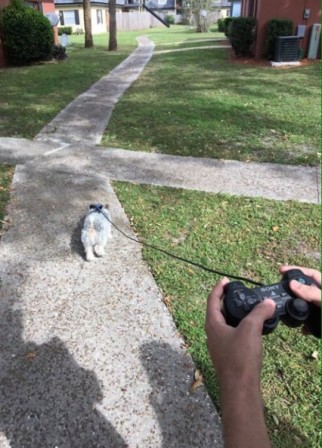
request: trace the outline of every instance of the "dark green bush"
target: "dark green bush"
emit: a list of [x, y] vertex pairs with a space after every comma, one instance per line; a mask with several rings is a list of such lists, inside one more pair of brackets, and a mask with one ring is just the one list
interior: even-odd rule
[[267, 27], [266, 37], [265, 44], [265, 56], [269, 59], [273, 59], [275, 51], [275, 45], [276, 37], [281, 36], [292, 36], [293, 32], [294, 26], [292, 21], [288, 19], [273, 19], [268, 22]]
[[225, 32], [224, 19], [220, 18], [217, 21], [218, 32]]
[[256, 19], [249, 17], [237, 17], [232, 21], [230, 22], [228, 31], [229, 39], [231, 43], [233, 49], [236, 55], [248, 55], [250, 52], [250, 46], [254, 41], [256, 33]]
[[229, 26], [231, 22], [236, 18], [232, 17], [225, 17], [227, 18], [223, 19], [223, 24], [224, 32], [227, 38], [228, 37], [229, 39]]
[[165, 21], [168, 25], [175, 24], [175, 17], [173, 15], [169, 14], [170, 15], [166, 15], [164, 19]]
[[63, 33], [67, 35], [71, 35], [72, 33], [72, 27], [70, 26], [62, 26], [64, 27], [59, 27], [58, 30], [58, 35], [62, 35]]
[[10, 64], [18, 65], [22, 65], [38, 61], [51, 59], [52, 55], [54, 40], [54, 36], [52, 27], [48, 19], [40, 12], [30, 7], [26, 6], [21, 2], [16, 1], [0, 11], [0, 33], [4, 46], [7, 59]]

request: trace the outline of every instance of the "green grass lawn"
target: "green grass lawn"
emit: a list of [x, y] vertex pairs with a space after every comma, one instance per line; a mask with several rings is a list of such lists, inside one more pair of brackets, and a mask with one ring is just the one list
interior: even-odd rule
[[7, 165], [1, 165], [0, 163], [0, 230], [1, 230], [5, 213], [5, 208], [8, 201], [9, 201], [11, 184], [13, 176], [14, 170], [13, 166]]
[[173, 26], [169, 29], [163, 28], [118, 33], [119, 51], [107, 52], [108, 34], [94, 36], [95, 48], [90, 50], [83, 48], [84, 35], [71, 36], [67, 60], [61, 63], [36, 65], [18, 68], [0, 69], [1, 94], [0, 99], [0, 136], [33, 137], [72, 100], [122, 61], [136, 46], [136, 36], [147, 35], [156, 45], [156, 50], [170, 50], [195, 46], [196, 50], [159, 54], [154, 56], [139, 79], [126, 93], [116, 107], [103, 140], [104, 145], [129, 149], [180, 155], [314, 165], [319, 162], [320, 90], [319, 81], [320, 77], [318, 65], [282, 70], [229, 63], [226, 50], [214, 49], [198, 50], [199, 46], [214, 44], [225, 35], [214, 30], [204, 34], [196, 33], [188, 27]]
[[[197, 50], [203, 43], [195, 42], [195, 50], [190, 51], [155, 54], [139, 79], [128, 90], [117, 105], [102, 141], [102, 145], [127, 149], [179, 155], [254, 161], [312, 165], [319, 164], [320, 120], [320, 73], [318, 64], [290, 69], [278, 69], [230, 63], [227, 54], [227, 50], [221, 49]], [[173, 40], [168, 42], [157, 40], [156, 51], [190, 46], [194, 41], [185, 40], [178, 34], [177, 43]], [[204, 42], [211, 45], [216, 42]]]
[[[67, 48], [68, 59], [59, 63], [48, 63], [23, 67], [0, 69], [0, 83], [1, 87], [0, 102], [0, 136], [32, 138], [69, 103], [82, 92], [86, 90], [94, 83], [124, 60], [137, 46], [136, 38], [141, 35], [147, 35], [156, 42], [171, 42], [200, 39], [200, 35], [185, 27], [176, 27], [168, 29], [163, 27], [154, 29], [118, 33], [118, 50], [114, 52], [108, 52], [108, 33], [94, 35], [94, 49], [84, 49], [84, 35], [73, 35], [69, 37], [70, 44]], [[209, 32], [202, 37], [206, 39], [222, 36], [222, 33]]]
[[[166, 188], [135, 185], [113, 181], [113, 186], [138, 235], [149, 243], [199, 263], [228, 273], [245, 276], [268, 284], [279, 281], [278, 265], [286, 263], [304, 265], [318, 268], [320, 207], [316, 205], [292, 202], [281, 202], [269, 200], [210, 194]], [[262, 380], [267, 422], [271, 439], [276, 448], [303, 447], [311, 448], [319, 446], [320, 361], [311, 356], [315, 351], [319, 351], [319, 341], [311, 337], [303, 337], [299, 329], [291, 329], [281, 324], [274, 332], [264, 338], [265, 357]], [[184, 263], [176, 261], [156, 251], [144, 248], [143, 253], [160, 288], [177, 326], [184, 337], [195, 362], [204, 375], [207, 389], [218, 406], [218, 387], [205, 345], [204, 323], [206, 299], [218, 277]]]
[[124, 37], [124, 44], [120, 35], [119, 51], [113, 52], [107, 52], [108, 41], [107, 34], [95, 36], [95, 49], [83, 49], [84, 36], [71, 36], [71, 44], [68, 48], [68, 59], [59, 63], [48, 63], [23, 67], [0, 69], [0, 83], [1, 87], [0, 100], [0, 136], [32, 138], [68, 104], [76, 97], [91, 86], [95, 82], [105, 75], [125, 59], [137, 46], [134, 35]]

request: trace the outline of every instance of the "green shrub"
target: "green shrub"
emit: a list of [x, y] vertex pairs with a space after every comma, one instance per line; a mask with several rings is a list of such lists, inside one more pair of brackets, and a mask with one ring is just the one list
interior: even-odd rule
[[166, 15], [164, 19], [167, 24], [170, 25], [175, 24], [175, 17], [173, 15], [169, 14], [170, 15]]
[[235, 18], [233, 17], [226, 17], [223, 21], [224, 34], [229, 38], [229, 27], [231, 23]]
[[71, 35], [72, 33], [72, 27], [70, 26], [66, 26], [62, 27], [59, 27], [58, 30], [58, 35], [66, 34], [67, 35]]
[[249, 17], [237, 17], [232, 21], [230, 22], [228, 31], [229, 39], [231, 43], [233, 49], [236, 55], [248, 55], [250, 52], [250, 47], [253, 42], [255, 38], [256, 32], [256, 19]]
[[54, 40], [54, 35], [52, 27], [48, 19], [40, 12], [30, 7], [26, 6], [21, 2], [16, 0], [8, 6], [0, 11], [0, 33], [4, 46], [7, 59], [10, 64], [18, 65], [22, 65], [38, 61], [51, 59], [52, 55]]
[[294, 26], [292, 21], [288, 19], [273, 19], [268, 22], [267, 27], [266, 37], [265, 44], [265, 56], [269, 59], [273, 59], [275, 51], [275, 47], [276, 37], [281, 36], [292, 36], [293, 32]]
[[220, 18], [217, 21], [218, 32], [225, 32], [224, 19]]

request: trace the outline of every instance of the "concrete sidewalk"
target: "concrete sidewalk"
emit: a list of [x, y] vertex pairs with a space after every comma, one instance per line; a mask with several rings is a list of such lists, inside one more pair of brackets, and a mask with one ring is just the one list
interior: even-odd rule
[[47, 125], [40, 132], [35, 139], [41, 141], [52, 141], [60, 145], [67, 142], [80, 142], [85, 141], [88, 143], [99, 144], [103, 133], [110, 118], [115, 105], [127, 88], [137, 79], [152, 55], [154, 47], [153, 43], [144, 37], [138, 37], [138, 48], [119, 65], [93, 85], [91, 88], [79, 96], [72, 102]]
[[260, 197], [277, 200], [294, 200], [319, 204], [321, 200], [320, 195], [321, 188], [319, 167], [308, 167], [267, 163], [252, 163], [204, 158], [184, 157], [124, 150], [120, 149], [96, 147], [84, 141], [79, 143], [32, 141], [18, 139], [0, 138], [0, 162], [21, 163], [36, 163], [45, 164], [49, 163], [52, 168], [64, 172], [92, 175], [93, 173], [102, 178], [132, 182], [211, 192], [253, 197]]
[[0, 330], [1, 358], [0, 381], [0, 427], [3, 435], [0, 439], [0, 447], [85, 447], [221, 447], [220, 426], [216, 411], [203, 386], [191, 394], [190, 390], [195, 369], [190, 357], [183, 348], [183, 343], [162, 300], [162, 296], [141, 256], [141, 247], [115, 232], [104, 259], [89, 263], [84, 261], [82, 248], [79, 240], [81, 219], [88, 204], [94, 202], [109, 203], [114, 222], [127, 233], [133, 236], [127, 219], [113, 191], [107, 181], [93, 175], [68, 174], [34, 164], [17, 167], [11, 203], [8, 212], [14, 226], [1, 239], [0, 276], [2, 284], [0, 291]]
[[0, 161], [16, 164], [12, 195], [8, 211], [13, 226], [0, 239], [0, 351], [0, 448], [100, 448], [205, 448], [222, 447], [220, 419], [203, 385], [191, 393], [195, 367], [164, 303], [160, 292], [141, 255], [141, 248], [115, 231], [104, 258], [91, 263], [85, 262], [80, 240], [82, 218], [89, 204], [95, 202], [109, 203], [113, 222], [128, 234], [133, 235], [127, 218], [110, 184], [110, 179], [115, 179], [234, 194], [257, 195], [281, 200], [290, 199], [319, 203], [318, 169], [310, 168], [185, 158], [101, 148], [96, 146], [120, 95], [137, 77], [152, 55], [153, 45], [145, 39], [140, 39], [141, 45], [127, 60], [78, 98], [45, 127], [32, 142], [24, 139], [0, 139]]

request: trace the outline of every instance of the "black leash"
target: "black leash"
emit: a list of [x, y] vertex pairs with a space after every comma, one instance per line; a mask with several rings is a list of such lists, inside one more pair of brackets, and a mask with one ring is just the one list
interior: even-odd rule
[[257, 282], [253, 280], [244, 277], [233, 275], [227, 274], [200, 264], [196, 262], [181, 257], [173, 254], [165, 250], [158, 247], [132, 237], [128, 235], [122, 230], [115, 225], [103, 211], [103, 205], [99, 204], [91, 204], [89, 209], [94, 209], [105, 217], [117, 231], [130, 240], [165, 254], [173, 258], [183, 262], [187, 263], [204, 270], [208, 272], [216, 274], [222, 276], [226, 276], [233, 279], [247, 282], [257, 286], [263, 286], [263, 283]]

